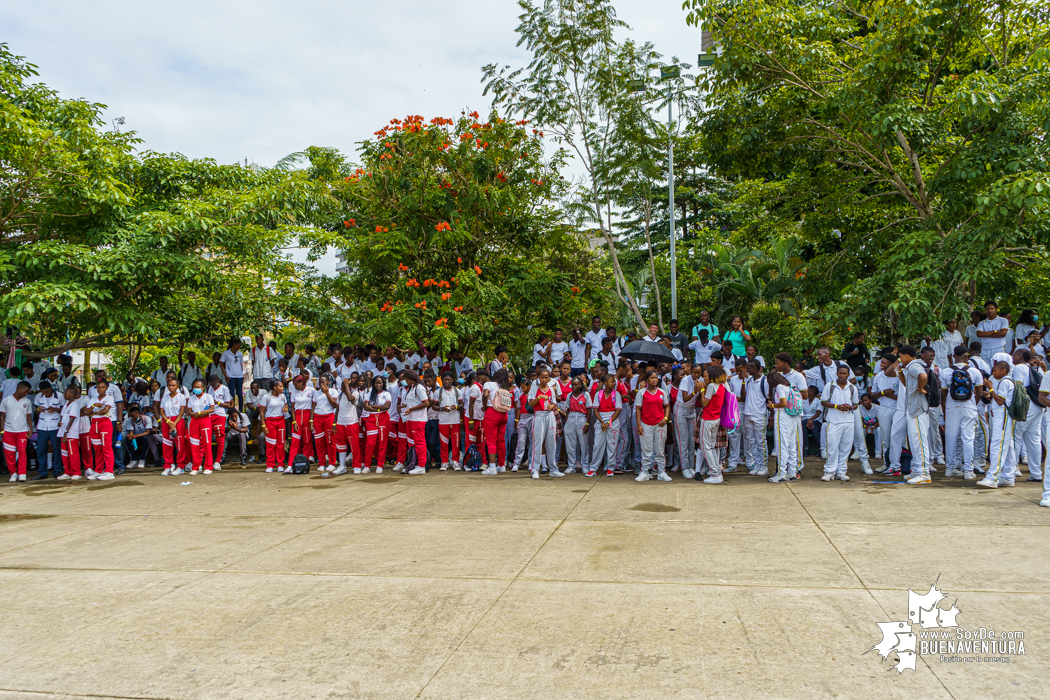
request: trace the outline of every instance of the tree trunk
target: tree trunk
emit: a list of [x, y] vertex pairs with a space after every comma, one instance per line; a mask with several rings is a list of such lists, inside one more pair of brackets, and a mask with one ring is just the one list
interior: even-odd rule
[[[595, 196], [595, 201], [597, 218], [602, 235], [606, 241], [618, 287], [622, 287], [624, 292], [629, 288], [619, 262], [611, 232], [607, 229], [603, 218], [601, 201]], [[644, 333], [645, 320], [633, 298], [629, 293], [622, 293], [618, 289], [617, 294], [622, 302], [632, 311], [636, 318], [639, 330]]]

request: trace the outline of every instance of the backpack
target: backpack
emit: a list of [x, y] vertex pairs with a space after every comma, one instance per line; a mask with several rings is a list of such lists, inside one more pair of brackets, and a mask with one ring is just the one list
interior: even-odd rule
[[1039, 398], [1039, 393], [1043, 376], [1034, 366], [1029, 366], [1029, 382], [1026, 387], [1026, 391], [1029, 397], [1031, 402], [1039, 406], [1041, 405]]
[[1014, 384], [1014, 390], [1012, 399], [1010, 403], [1007, 407], [1007, 413], [1012, 420], [1017, 421], [1023, 421], [1027, 420], [1027, 415], [1030, 403], [1029, 396], [1025, 388], [1019, 381], [1011, 379], [1010, 381]]
[[927, 368], [927, 372], [926, 397], [929, 408], [939, 408], [941, 400], [941, 386], [939, 377], [935, 371], [931, 368]]
[[801, 396], [797, 388], [792, 385], [789, 388], [789, 394], [787, 398], [787, 406], [785, 409], [786, 415], [794, 417], [801, 416], [803, 412]]
[[948, 393], [949, 397], [956, 401], [962, 402], [969, 401], [973, 395], [973, 383], [966, 369], [954, 368], [952, 374], [948, 388]]
[[304, 454], [298, 454], [293, 461], [291, 467], [292, 474], [305, 474], [309, 472], [310, 465], [309, 460]]
[[481, 455], [476, 444], [472, 443], [468, 447], [464, 456], [463, 465], [464, 470], [471, 471], [479, 471], [482, 467], [482, 460]]
[[976, 363], [972, 357], [969, 361], [969, 365], [977, 369], [981, 374], [984, 379], [988, 379], [991, 375], [984, 370], [981, 366]]
[[739, 427], [740, 421], [740, 411], [738, 401], [734, 393], [723, 386], [724, 395], [721, 407], [720, 418], [720, 424], [728, 433], [732, 433]]

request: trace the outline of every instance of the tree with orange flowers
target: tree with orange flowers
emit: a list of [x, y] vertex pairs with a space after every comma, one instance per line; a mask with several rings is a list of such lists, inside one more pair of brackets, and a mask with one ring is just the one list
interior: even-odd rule
[[360, 145], [358, 165], [340, 164], [327, 175], [335, 205], [316, 239], [318, 244], [335, 245], [345, 259], [346, 275], [317, 282], [321, 294], [341, 301], [340, 321], [332, 325], [330, 317], [311, 322], [321, 333], [413, 348], [419, 340], [446, 350], [454, 346], [477, 353], [491, 352], [493, 345], [504, 344], [516, 351], [531, 348], [537, 332], [586, 321], [588, 314], [608, 312], [611, 306], [609, 269], [581, 235], [565, 223], [558, 203], [568, 185], [558, 174], [565, 155], [559, 151], [547, 160], [541, 135], [525, 121], [508, 121], [493, 113], [485, 117], [474, 111], [457, 119], [411, 116], [393, 120]]

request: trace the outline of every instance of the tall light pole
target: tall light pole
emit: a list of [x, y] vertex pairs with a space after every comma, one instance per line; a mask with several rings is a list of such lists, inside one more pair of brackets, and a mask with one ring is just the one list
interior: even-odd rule
[[680, 76], [680, 66], [674, 65], [661, 68], [661, 80], [668, 80], [667, 91], [668, 113], [668, 187], [669, 209], [669, 231], [671, 278], [671, 319], [677, 318], [677, 285], [676, 262], [676, 236], [674, 190], [673, 152], [672, 85], [670, 81]]

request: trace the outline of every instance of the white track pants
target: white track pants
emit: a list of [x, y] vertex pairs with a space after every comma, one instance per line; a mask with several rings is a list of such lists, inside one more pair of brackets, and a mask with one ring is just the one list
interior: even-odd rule
[[824, 467], [824, 473], [845, 476], [847, 469], [847, 460], [852, 450], [854, 441], [854, 428], [853, 421], [833, 423], [829, 421], [825, 424], [827, 428], [827, 442], [828, 458]]
[[929, 442], [929, 414], [925, 413], [916, 416], [907, 416], [906, 421], [909, 446], [912, 455], [911, 470], [911, 476], [923, 475], [929, 476], [932, 458]]
[[1043, 420], [1043, 410], [1033, 403], [1029, 408], [1027, 420], [1015, 424], [1014, 433], [1014, 463], [1018, 465], [1022, 447], [1027, 452], [1029, 470], [1032, 477], [1041, 477], [1041, 432]]
[[1012, 482], [1014, 478], [1012, 463], [1014, 422], [1004, 409], [1000, 415], [989, 415], [989, 464], [986, 478], [1002, 482]]
[[947, 469], [961, 469], [968, 474], [974, 470], [974, 439], [977, 422], [977, 411], [973, 408], [957, 408], [947, 407], [945, 413], [945, 452]]
[[578, 412], [570, 412], [566, 420], [564, 431], [564, 439], [568, 466], [577, 468], [587, 471], [590, 461], [586, 435], [583, 430], [586, 425], [586, 414]]
[[511, 461], [512, 466], [520, 466], [525, 458], [526, 452], [526, 446], [530, 443], [532, 425], [534, 414], [524, 413], [519, 419], [517, 425], [517, 442], [514, 457]]
[[743, 433], [745, 466], [759, 470], [767, 468], [767, 454], [766, 431], [767, 415], [763, 413], [759, 415], [744, 414], [743, 419]]
[[656, 468], [658, 472], [664, 472], [666, 468], [664, 447], [667, 436], [667, 426], [650, 425], [643, 422], [641, 426], [642, 430], [640, 441], [642, 457], [641, 462], [642, 471], [651, 471], [655, 463]]
[[800, 434], [801, 422], [800, 417], [794, 417], [786, 415], [786, 409], [774, 409], [774, 429], [775, 443], [777, 451], [778, 473], [790, 476], [797, 473], [798, 464], [801, 447], [801, 438]]
[[691, 411], [687, 414], [680, 414], [676, 412], [673, 416], [673, 423], [675, 431], [675, 448], [678, 454], [681, 471], [694, 469], [695, 458], [694, 439], [694, 433], [696, 417], [695, 412]]
[[[557, 458], [555, 453], [556, 443], [556, 426], [554, 413], [550, 411], [537, 411], [533, 416], [531, 436], [532, 440], [532, 447], [530, 463], [530, 470], [535, 472], [540, 470], [545, 458], [549, 469], [557, 469]], [[546, 455], [542, 454], [546, 447]]]
[[592, 469], [597, 470], [604, 465], [606, 469], [615, 469], [615, 458], [619, 435], [620, 425], [619, 420], [612, 420], [612, 412], [599, 413], [601, 420], [609, 424], [608, 430], [603, 430], [601, 423], [594, 421], [593, 426], [593, 446], [590, 463]]

